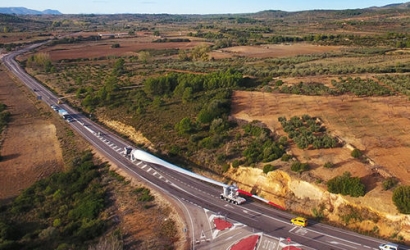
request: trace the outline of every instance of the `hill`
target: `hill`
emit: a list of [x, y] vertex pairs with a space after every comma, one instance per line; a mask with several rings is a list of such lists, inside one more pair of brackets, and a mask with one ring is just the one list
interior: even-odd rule
[[62, 13], [57, 10], [53, 10], [49, 9], [43, 11], [39, 11], [25, 8], [26, 7], [0, 7], [0, 13], [7, 14], [26, 15], [61, 15]]

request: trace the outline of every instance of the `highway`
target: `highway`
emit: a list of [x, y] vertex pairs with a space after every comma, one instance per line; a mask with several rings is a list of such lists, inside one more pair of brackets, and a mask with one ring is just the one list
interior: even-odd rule
[[[291, 240], [308, 247], [303, 249], [337, 250], [342, 249], [350, 250], [361, 249], [378, 249], [379, 245], [385, 241], [338, 228], [332, 227], [318, 222], [310, 221], [310, 225], [305, 228], [294, 227], [289, 221], [294, 215], [274, 208], [266, 204], [248, 199], [247, 203], [240, 205], [234, 205], [220, 199], [221, 188], [157, 165], [137, 160], [133, 162], [124, 155], [124, 147], [131, 145], [126, 140], [112, 133], [89, 119], [66, 104], [57, 104], [58, 97], [48, 89], [25, 72], [14, 59], [16, 55], [20, 54], [35, 48], [42, 44], [37, 44], [3, 56], [2, 60], [5, 66], [18, 78], [31, 89], [38, 99], [49, 105], [56, 105], [66, 110], [74, 118], [73, 122], [68, 123], [77, 134], [83, 137], [97, 150], [109, 160], [132, 176], [139, 179], [149, 186], [173, 198], [178, 202], [189, 202], [244, 224], [253, 228], [257, 231], [278, 238], [291, 238]], [[192, 242], [194, 237], [194, 228], [188, 224]], [[192, 250], [196, 247], [192, 244]]]

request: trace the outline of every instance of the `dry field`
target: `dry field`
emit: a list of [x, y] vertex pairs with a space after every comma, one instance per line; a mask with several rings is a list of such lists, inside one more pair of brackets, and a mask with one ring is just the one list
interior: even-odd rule
[[48, 176], [63, 169], [63, 162], [62, 153], [57, 135], [56, 126], [62, 126], [49, 119], [44, 112], [47, 107], [36, 100], [34, 96], [28, 93], [28, 89], [20, 84], [18, 85], [9, 77], [2, 66], [0, 73], [0, 102], [6, 104], [12, 115], [12, 120], [1, 137], [1, 155], [5, 158], [0, 163], [0, 201], [6, 201], [16, 196], [24, 189], [28, 187], [35, 181]]
[[[305, 114], [322, 119], [329, 132], [339, 137], [348, 144], [361, 150], [372, 160], [372, 164], [364, 164], [350, 157], [350, 149], [344, 148], [313, 150], [300, 150], [293, 144], [291, 149], [293, 153], [300, 161], [312, 163], [318, 169], [313, 173], [323, 179], [327, 179], [341, 174], [345, 171], [350, 171], [354, 176], [358, 176], [364, 179], [370, 187], [374, 187], [380, 179], [371, 177], [379, 177], [373, 173], [378, 173], [383, 177], [394, 176], [399, 178], [402, 184], [410, 185], [410, 173], [407, 164], [410, 160], [409, 148], [410, 104], [407, 98], [399, 96], [385, 97], [374, 97], [360, 98], [349, 96], [330, 97], [293, 95], [257, 92], [236, 91], [233, 98], [233, 115], [237, 118], [250, 121], [255, 120], [261, 121], [279, 134], [285, 135], [277, 118], [283, 116], [288, 118]], [[327, 160], [336, 164], [336, 170], [326, 171], [321, 167]]]
[[320, 54], [328, 52], [340, 50], [342, 48], [338, 46], [322, 46], [307, 44], [302, 44], [275, 44], [256, 46], [239, 46], [227, 48], [222, 49], [211, 53], [211, 56], [216, 59], [223, 58], [227, 58], [235, 56], [245, 57], [260, 58], [289, 57], [299, 55]]
[[[104, 38], [98, 41], [92, 42], [86, 42], [70, 44], [63, 44], [50, 47], [43, 50], [43, 52], [48, 52], [52, 61], [59, 61], [63, 59], [79, 59], [84, 58], [88, 59], [104, 57], [136, 56], [139, 51], [153, 49], [157, 50], [174, 49], [191, 49], [199, 45], [205, 43], [199, 40], [191, 40], [191, 42], [178, 42], [156, 43], [151, 42], [160, 38], [142, 33], [133, 38], [122, 38], [108, 39]], [[81, 35], [85, 37], [93, 35], [97, 37], [98, 33], [76, 33], [76, 36]], [[111, 48], [112, 45], [117, 43], [121, 46], [118, 48]]]
[[[177, 42], [153, 43], [152, 41], [159, 39], [158, 37], [143, 33], [138, 33], [135, 37], [108, 39], [104, 38], [98, 41], [69, 44], [64, 44], [58, 45], [44, 49], [43, 52], [48, 52], [52, 61], [59, 61], [64, 59], [95, 58], [105, 57], [136, 56], [139, 51], [153, 49], [157, 50], [174, 49], [180, 49], [187, 50], [203, 44], [210, 44], [203, 41], [199, 38], [197, 39], [190, 37], [191, 42]], [[322, 46], [307, 44], [302, 44], [275, 44], [256, 46], [237, 46], [210, 52], [209, 56], [218, 59], [237, 57], [267, 58], [276, 57], [287, 57], [301, 55], [319, 54], [334, 51], [338, 51], [343, 47], [337, 46]], [[99, 33], [76, 33], [75, 36], [97, 36]], [[110, 48], [115, 43], [120, 44], [120, 48]], [[170, 38], [186, 38], [181, 36], [167, 37]]]

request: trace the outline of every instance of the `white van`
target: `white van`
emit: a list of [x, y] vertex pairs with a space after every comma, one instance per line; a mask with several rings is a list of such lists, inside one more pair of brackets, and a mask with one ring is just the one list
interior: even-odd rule
[[398, 250], [398, 245], [393, 243], [387, 243], [379, 245], [379, 249], [382, 250]]

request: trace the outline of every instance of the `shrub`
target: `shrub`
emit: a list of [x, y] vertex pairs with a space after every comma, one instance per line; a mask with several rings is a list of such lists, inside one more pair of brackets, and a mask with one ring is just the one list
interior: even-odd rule
[[292, 160], [292, 155], [287, 154], [283, 154], [281, 158], [281, 161], [285, 161], [286, 162], [290, 160], [291, 158]]
[[223, 164], [222, 167], [222, 172], [224, 172], [224, 173], [228, 171], [230, 167], [230, 165], [228, 164]]
[[269, 164], [265, 165], [263, 168], [263, 172], [266, 174], [271, 171], [275, 170], [275, 167], [273, 165]]
[[400, 213], [406, 214], [410, 214], [410, 186], [400, 186], [396, 188], [393, 193], [392, 199], [397, 208]]
[[325, 207], [324, 204], [320, 204], [318, 208], [314, 207], [313, 209], [312, 207], [312, 213], [316, 220], [320, 220], [324, 218], [324, 211]]
[[356, 149], [355, 149], [351, 152], [351, 156], [357, 159], [362, 157], [362, 152], [360, 150]]
[[221, 164], [225, 162], [226, 160], [226, 155], [224, 154], [218, 154], [216, 158], [217, 164]]
[[383, 190], [388, 190], [395, 186], [396, 184], [397, 186], [398, 180], [396, 178], [392, 177], [388, 177], [388, 178], [384, 180], [382, 184], [383, 188]]
[[334, 164], [331, 162], [326, 162], [324, 165], [325, 168], [333, 168]]
[[236, 161], [235, 159], [232, 163], [232, 167], [234, 168], [238, 168], [240, 166], [241, 162], [240, 161], [236, 159]]
[[357, 197], [362, 196], [365, 194], [365, 186], [362, 182], [361, 184], [360, 178], [356, 177], [351, 177], [351, 173], [350, 172], [346, 172], [341, 176], [337, 176], [332, 179], [328, 181], [327, 185], [328, 189], [329, 192], [339, 194], [345, 195], [349, 195], [353, 197]]
[[154, 196], [151, 195], [149, 189], [144, 187], [140, 187], [135, 190], [134, 193], [138, 194], [138, 201], [147, 202], [152, 201], [154, 200]]
[[291, 169], [292, 171], [302, 173], [300, 172], [306, 171], [310, 168], [309, 167], [308, 163], [306, 163], [294, 162], [293, 164], [292, 162]]

